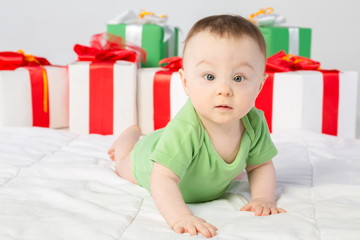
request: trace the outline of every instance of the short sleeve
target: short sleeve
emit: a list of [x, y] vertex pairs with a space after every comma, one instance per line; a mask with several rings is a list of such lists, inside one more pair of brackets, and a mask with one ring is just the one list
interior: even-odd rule
[[270, 160], [277, 155], [278, 152], [271, 138], [269, 130], [263, 112], [257, 109], [254, 109], [249, 117], [249, 121], [251, 122], [252, 127], [254, 131], [254, 134], [247, 161], [247, 164], [256, 165], [264, 163]]
[[150, 156], [150, 160], [157, 162], [163, 165], [168, 168], [172, 171], [181, 179], [197, 153], [200, 146], [200, 130], [197, 125], [192, 123], [192, 122], [181, 119], [177, 119], [170, 122], [167, 126], [158, 142], [156, 147]]

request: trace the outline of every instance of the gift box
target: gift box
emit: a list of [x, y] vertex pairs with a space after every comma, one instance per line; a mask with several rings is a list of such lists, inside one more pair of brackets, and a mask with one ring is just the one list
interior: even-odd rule
[[[273, 68], [269, 66], [269, 57], [267, 68], [269, 76], [263, 88], [256, 101], [255, 107], [263, 110], [270, 130], [273, 132], [278, 132], [290, 129], [304, 129], [326, 134], [350, 138], [355, 138], [356, 128], [357, 94], [358, 76], [356, 72], [348, 71], [343, 72], [335, 70], [323, 70], [319, 69], [320, 63], [312, 61], [308, 62], [303, 59], [295, 57], [293, 62], [289, 62], [285, 59], [285, 64], [277, 69], [275, 73]], [[308, 69], [310, 70], [285, 71], [290, 69]], [[286, 53], [282, 53], [276, 57], [284, 57]], [[312, 70], [311, 65], [315, 66], [316, 71]], [[274, 64], [280, 64], [284, 63], [280, 61]]]
[[137, 69], [136, 64], [128, 61], [104, 62], [92, 62], [82, 61], [80, 62], [75, 62], [69, 65], [69, 107], [70, 111], [69, 128], [70, 131], [78, 134], [96, 134], [109, 135], [113, 134], [118, 135], [128, 127], [137, 123], [136, 96], [136, 75]]
[[[188, 98], [183, 89], [179, 73], [178, 72], [181, 62], [181, 58], [175, 58], [174, 64], [170, 64], [166, 66], [168, 68], [143, 68], [138, 71], [138, 121], [142, 134], [146, 135], [157, 129], [165, 127], [168, 123], [184, 105]], [[165, 59], [163, 62], [170, 61]]]
[[146, 62], [142, 63], [140, 67], [157, 67], [158, 63], [161, 59], [178, 55], [178, 33], [179, 29], [176, 27], [167, 25], [161, 18], [158, 18], [152, 14], [143, 15], [142, 19], [132, 12], [125, 12], [116, 18], [108, 22], [107, 27], [107, 32], [124, 38], [127, 43], [139, 46], [146, 51]]
[[63, 128], [68, 126], [68, 73], [66, 67], [56, 66], [50, 66], [47, 60], [22, 53], [10, 52], [0, 52], [0, 126], [29, 126], [59, 128]]
[[124, 49], [119, 41], [111, 41], [106, 34], [94, 34], [91, 39], [91, 47], [75, 44], [74, 49], [78, 56], [78, 61], [69, 65], [69, 104], [70, 114], [69, 127], [70, 131], [79, 134], [96, 134], [109, 135], [113, 134], [118, 135], [131, 125], [137, 124], [136, 94], [137, 80], [137, 64], [139, 57], [136, 52]]
[[282, 50], [289, 54], [293, 55], [302, 56], [310, 58], [311, 50], [311, 29], [309, 28], [289, 27], [279, 26], [287, 21], [284, 16], [274, 13], [274, 9], [270, 7], [262, 9], [250, 15], [248, 19], [252, 22], [258, 26], [265, 39], [267, 51], [266, 54], [267, 57], [271, 56], [277, 53]]
[[311, 52], [311, 29], [309, 28], [292, 27], [276, 26], [259, 26], [260, 30], [264, 37], [266, 43], [267, 51], [267, 57], [271, 56], [276, 53], [282, 50], [289, 54], [302, 56], [310, 58]]

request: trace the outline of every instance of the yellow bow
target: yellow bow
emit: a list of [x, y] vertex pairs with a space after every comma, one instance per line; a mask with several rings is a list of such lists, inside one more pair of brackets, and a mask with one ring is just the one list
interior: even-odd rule
[[40, 69], [41, 67], [43, 82], [43, 111], [47, 113], [48, 111], [48, 81], [47, 74], [45, 69], [41, 64], [36, 58], [36, 57], [32, 55], [28, 55], [22, 50], [18, 50], [17, 52], [23, 55], [26, 62], [34, 62], [39, 65]]
[[159, 18], [167, 18], [167, 15], [163, 14], [159, 15], [156, 15], [155, 13], [144, 10], [141, 10], [139, 14], [139, 16], [142, 20], [145, 16], [151, 15], [149, 16], [155, 16]]
[[252, 20], [257, 16], [265, 14], [272, 14], [274, 10], [273, 8], [269, 7], [268, 8], [262, 9], [261, 9], [257, 12], [250, 15], [249, 20]]

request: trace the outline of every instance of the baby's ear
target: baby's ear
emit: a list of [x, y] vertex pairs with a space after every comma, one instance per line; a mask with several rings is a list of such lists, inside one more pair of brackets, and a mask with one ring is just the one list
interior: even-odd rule
[[265, 82], [269, 75], [268, 74], [264, 74], [264, 75], [259, 87], [259, 93], [261, 91], [265, 83]]
[[179, 71], [178, 70], [180, 76], [183, 88], [186, 94], [186, 95], [190, 95], [188, 93], [187, 82], [184, 70], [182, 69], [184, 68], [180, 68]]

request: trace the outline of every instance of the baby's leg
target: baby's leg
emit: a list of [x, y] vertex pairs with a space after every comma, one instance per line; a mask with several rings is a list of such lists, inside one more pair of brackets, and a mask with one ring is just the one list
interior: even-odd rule
[[133, 183], [137, 183], [135, 179], [132, 175], [132, 170], [130, 154], [136, 143], [139, 139], [140, 135], [140, 130], [137, 125], [133, 125], [125, 130], [118, 138], [111, 147], [108, 151], [110, 158], [115, 161], [115, 170], [118, 175], [123, 178]]

